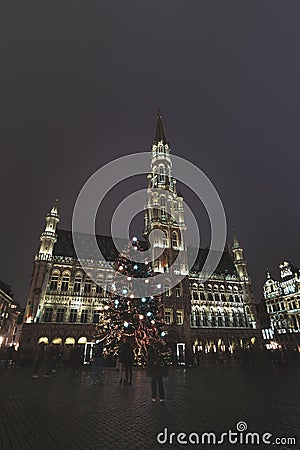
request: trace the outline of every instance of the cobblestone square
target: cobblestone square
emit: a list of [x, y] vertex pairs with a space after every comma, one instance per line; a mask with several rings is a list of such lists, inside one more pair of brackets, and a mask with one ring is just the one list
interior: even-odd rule
[[[230, 430], [236, 431], [236, 424], [242, 421], [247, 424], [248, 431], [261, 433], [270, 432], [275, 437], [296, 437], [297, 445], [281, 444], [275, 448], [300, 448], [299, 368], [250, 369], [240, 368], [212, 367], [208, 368], [172, 368], [166, 381], [166, 403], [152, 402], [151, 397], [150, 380], [145, 369], [134, 369], [133, 386], [120, 385], [118, 373], [113, 369], [105, 369], [105, 380], [103, 385], [93, 386], [89, 371], [84, 369], [78, 378], [70, 377], [69, 371], [61, 369], [50, 378], [41, 377], [33, 379], [28, 369], [15, 369], [1, 370], [0, 378], [1, 410], [1, 449], [94, 449], [196, 448], [198, 445], [173, 443], [163, 445], [157, 443], [156, 436], [167, 427], [169, 433], [213, 432], [220, 433]], [[257, 446], [227, 443], [223, 445], [199, 445], [200, 448], [220, 447], [225, 448], [253, 448]], [[258, 448], [265, 448], [262, 444]]]

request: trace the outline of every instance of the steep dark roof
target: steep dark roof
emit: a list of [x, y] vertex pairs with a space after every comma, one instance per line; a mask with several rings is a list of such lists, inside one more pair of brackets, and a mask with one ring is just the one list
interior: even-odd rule
[[[60, 256], [77, 258], [73, 243], [72, 232], [68, 230], [57, 229], [57, 241], [54, 247], [53, 256]], [[96, 235], [96, 239], [99, 247], [106, 261], [113, 262], [118, 258], [119, 253], [114, 244], [111, 236]], [[83, 246], [86, 259], [98, 260], [98, 255], [95, 251], [93, 240], [91, 235], [81, 233], [78, 236]], [[227, 251], [224, 251], [220, 262], [215, 272], [217, 274], [236, 274], [232, 257]], [[198, 252], [196, 260], [192, 268], [192, 272], [200, 272], [207, 257], [208, 249], [202, 249], [198, 250], [193, 248], [188, 248], [188, 252], [189, 260]], [[128, 244], [128, 240], [118, 238], [116, 241], [120, 249], [125, 249]], [[146, 249], [147, 245], [145, 241], [143, 242], [140, 241], [141, 246]]]
[[[236, 275], [236, 272], [232, 256], [226, 249], [222, 254], [221, 259], [217, 267], [214, 272], [216, 274], [225, 274]], [[209, 249], [207, 248], [203, 249], [201, 248], [198, 250], [194, 248], [188, 247], [188, 257], [190, 262], [192, 257], [198, 252], [197, 257], [192, 267], [191, 272], [200, 272], [203, 267], [208, 255]]]

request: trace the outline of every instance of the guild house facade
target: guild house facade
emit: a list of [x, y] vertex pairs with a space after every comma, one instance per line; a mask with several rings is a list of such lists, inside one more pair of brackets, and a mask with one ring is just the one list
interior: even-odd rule
[[[252, 345], [259, 337], [250, 280], [242, 248], [235, 236], [232, 248], [224, 250], [219, 265], [209, 279], [203, 282], [200, 274], [209, 249], [199, 249], [197, 259], [190, 270], [188, 265], [189, 255], [185, 240], [186, 229], [182, 196], [177, 192], [176, 181], [173, 177], [170, 147], [164, 131], [161, 115], [158, 114], [154, 139], [151, 151], [151, 165], [148, 177], [148, 195], [145, 207], [144, 234], [146, 240], [149, 233], [157, 228], [162, 231], [154, 241], [152, 247], [155, 273], [165, 273], [165, 292], [162, 297], [165, 325], [166, 338], [176, 353], [179, 360], [184, 360], [185, 349], [209, 352], [224, 351], [226, 347], [234, 348]], [[97, 242], [107, 261], [99, 263], [94, 256], [94, 251], [88, 235], [82, 235], [86, 248], [90, 245], [90, 258], [79, 263], [74, 249], [71, 231], [59, 228], [60, 218], [57, 201], [46, 217], [46, 224], [40, 238], [40, 247], [35, 257], [21, 340], [22, 345], [31, 346], [42, 340], [48, 343], [64, 344], [85, 343], [93, 339], [95, 327], [101, 315], [105, 314], [104, 299], [109, 295], [109, 288], [115, 278], [110, 262], [116, 261], [118, 254], [111, 237], [97, 235]], [[182, 276], [182, 281], [174, 287], [169, 286], [168, 274], [171, 269]], [[101, 285], [93, 282], [92, 279], [101, 281]], [[174, 259], [177, 263], [171, 268]]]
[[271, 336], [264, 336], [270, 340], [271, 349], [280, 346], [287, 350], [296, 348], [300, 349], [300, 269], [287, 261], [283, 261], [279, 266], [280, 274], [280, 280], [275, 280], [268, 271], [266, 280], [263, 287], [263, 294], [270, 322], [270, 329], [264, 331]]

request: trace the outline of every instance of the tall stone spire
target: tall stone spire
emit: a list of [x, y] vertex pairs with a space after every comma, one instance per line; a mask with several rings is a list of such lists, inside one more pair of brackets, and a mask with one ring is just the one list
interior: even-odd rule
[[167, 141], [164, 129], [162, 120], [162, 116], [160, 110], [159, 110], [157, 114], [157, 121], [155, 133], [154, 138], [154, 143], [157, 144], [160, 142], [164, 144], [167, 144]]

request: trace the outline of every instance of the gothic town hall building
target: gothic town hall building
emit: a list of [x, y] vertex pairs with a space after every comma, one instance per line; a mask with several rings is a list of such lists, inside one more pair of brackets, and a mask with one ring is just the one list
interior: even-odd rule
[[[151, 168], [148, 177], [148, 196], [145, 208], [145, 238], [154, 229], [162, 230], [161, 237], [153, 243], [153, 268], [155, 272], [165, 273], [167, 285], [168, 264], [173, 253], [179, 252], [180, 256], [176, 269], [183, 277], [182, 281], [173, 288], [166, 286], [162, 299], [167, 339], [177, 352], [177, 357], [182, 358], [185, 348], [204, 352], [221, 351], [229, 346], [233, 352], [236, 347], [246, 347], [254, 343], [259, 337], [250, 280], [243, 254], [243, 250], [235, 236], [231, 250], [226, 246], [218, 266], [209, 279], [203, 282], [200, 273], [207, 255], [208, 249], [199, 249], [197, 258], [192, 268], [188, 269], [189, 257], [185, 240], [185, 222], [182, 196], [176, 191], [176, 181], [172, 176], [172, 165], [170, 149], [164, 130], [160, 114], [159, 113], [151, 153]], [[114, 275], [110, 262], [116, 261], [118, 254], [111, 237], [97, 235], [97, 241], [107, 261], [100, 263], [94, 259], [92, 246], [89, 260], [79, 262], [74, 249], [71, 231], [59, 228], [60, 217], [57, 202], [46, 216], [46, 224], [40, 238], [40, 247], [35, 257], [20, 345], [33, 346], [42, 340], [48, 343], [69, 344], [89, 342], [93, 340], [95, 326], [103, 313], [105, 315], [104, 300], [109, 294], [106, 289], [113, 281]], [[165, 248], [161, 256], [155, 257], [156, 248]], [[166, 204], [173, 214], [166, 214]], [[96, 284], [92, 279], [102, 281]]]

